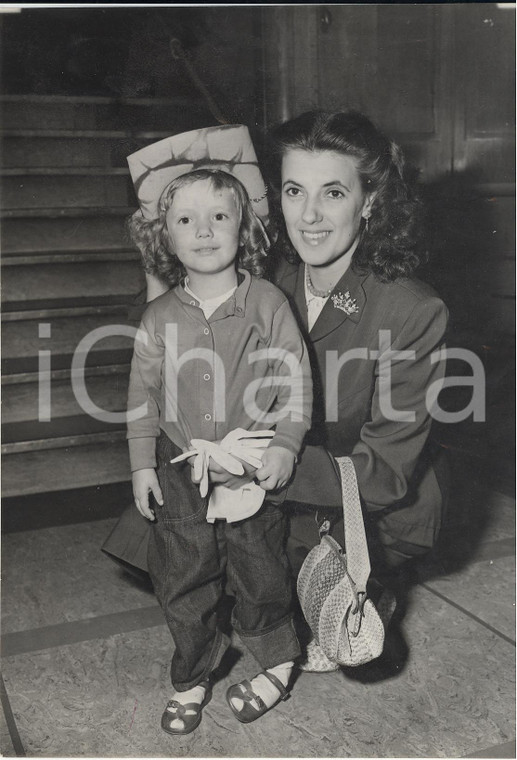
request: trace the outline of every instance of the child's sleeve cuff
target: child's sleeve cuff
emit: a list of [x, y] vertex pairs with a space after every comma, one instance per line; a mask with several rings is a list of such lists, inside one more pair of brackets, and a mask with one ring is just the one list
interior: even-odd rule
[[128, 440], [130, 460], [131, 472], [142, 469], [153, 469], [157, 467], [156, 456], [156, 437], [141, 437], [137, 438], [132, 438]]

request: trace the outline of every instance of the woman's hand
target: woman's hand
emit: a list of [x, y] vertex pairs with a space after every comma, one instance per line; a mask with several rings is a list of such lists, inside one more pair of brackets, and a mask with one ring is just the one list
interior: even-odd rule
[[137, 508], [144, 517], [152, 521], [156, 518], [153, 511], [149, 505], [149, 493], [151, 492], [159, 505], [163, 506], [163, 498], [157, 475], [155, 470], [150, 468], [135, 471], [132, 475], [133, 493]]
[[[244, 461], [240, 460], [244, 469], [244, 474], [239, 476], [230, 473], [211, 458], [210, 457], [208, 469], [209, 478], [211, 485], [218, 484], [223, 485], [228, 488], [235, 490], [254, 480], [256, 469]], [[195, 454], [191, 459], [188, 460], [191, 465], [191, 481], [199, 485], [200, 479], [195, 477], [193, 466]]]
[[264, 452], [262, 459], [262, 466], [256, 470], [255, 477], [260, 487], [267, 491], [282, 488], [289, 482], [294, 468], [295, 460], [295, 455], [289, 450], [280, 446], [269, 446]]

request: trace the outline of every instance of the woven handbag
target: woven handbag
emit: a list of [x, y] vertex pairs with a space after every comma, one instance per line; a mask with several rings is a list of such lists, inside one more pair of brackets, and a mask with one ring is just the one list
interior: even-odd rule
[[349, 457], [340, 457], [335, 459], [339, 467], [341, 478], [344, 518], [345, 552], [333, 538], [322, 531], [320, 543], [309, 552], [301, 568], [297, 582], [297, 590], [302, 610], [317, 643], [330, 660], [340, 665], [358, 666], [373, 660], [381, 654], [383, 649], [385, 628], [374, 605], [367, 595], [366, 588], [371, 569], [354, 465]]

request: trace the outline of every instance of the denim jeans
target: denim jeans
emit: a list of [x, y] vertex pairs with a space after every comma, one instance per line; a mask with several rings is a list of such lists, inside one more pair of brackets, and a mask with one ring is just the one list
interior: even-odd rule
[[216, 668], [229, 644], [228, 638], [217, 627], [217, 609], [227, 583], [236, 600], [233, 612], [233, 624], [242, 641], [264, 669], [298, 657], [300, 651], [292, 620], [292, 595], [289, 565], [285, 551], [286, 519], [281, 509], [266, 501], [258, 513], [247, 519], [231, 524], [221, 520], [211, 523], [206, 521], [207, 499], [200, 498], [198, 486], [191, 482], [188, 461], [171, 465], [170, 460], [181, 452], [162, 431], [157, 443], [158, 476], [164, 497], [164, 507], [155, 505], [156, 520], [149, 543], [148, 566], [153, 585], [175, 643], [171, 667], [171, 682], [178, 691], [187, 690], [207, 677]]

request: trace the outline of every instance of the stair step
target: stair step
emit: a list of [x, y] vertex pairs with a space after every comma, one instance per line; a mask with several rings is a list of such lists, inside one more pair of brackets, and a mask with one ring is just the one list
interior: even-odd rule
[[[17, 310], [21, 307], [27, 310], [38, 308], [35, 303], [58, 299], [62, 301], [62, 306], [68, 305], [73, 306], [89, 300], [97, 303], [97, 299], [102, 296], [117, 299], [122, 295], [126, 304], [131, 301], [131, 293], [136, 294], [145, 286], [145, 276], [139, 261], [125, 262], [100, 261], [96, 262], [51, 264], [45, 261], [29, 268], [25, 266], [8, 266], [3, 272], [3, 310]], [[60, 298], [64, 292], [67, 299]]]
[[121, 176], [129, 175], [129, 171], [127, 167], [114, 167], [96, 166], [90, 167], [76, 166], [65, 166], [57, 168], [53, 167], [27, 167], [5, 168], [0, 169], [0, 177], [5, 178], [49, 177], [55, 177], [60, 178], [65, 176], [80, 177], [86, 176], [88, 177]]
[[[3, 385], [2, 394], [2, 425], [33, 422], [39, 419], [39, 390], [38, 375], [33, 375], [33, 382]], [[127, 394], [129, 375], [129, 366], [123, 365], [117, 373], [101, 374], [89, 374], [83, 379], [89, 399], [101, 409], [110, 412], [115, 412], [125, 409], [127, 401]], [[51, 420], [58, 420], [65, 417], [70, 418], [85, 414], [84, 405], [78, 401], [69, 376], [64, 378], [53, 377], [50, 382], [50, 412]], [[41, 412], [44, 417], [46, 409], [42, 406]], [[37, 433], [35, 438], [43, 438], [41, 434]], [[13, 437], [2, 440], [18, 440]]]
[[137, 209], [136, 203], [132, 209], [116, 209], [116, 213], [108, 213], [98, 209], [96, 214], [92, 214], [89, 210], [67, 209], [68, 214], [45, 211], [38, 213], [20, 211], [18, 218], [13, 211], [9, 218], [3, 218], [1, 228], [2, 256], [21, 252], [25, 255], [42, 250], [56, 253], [74, 251], [91, 251], [93, 246], [106, 250], [119, 250], [121, 245], [128, 240], [125, 225], [127, 217]]
[[125, 426], [111, 431], [101, 430], [97, 432], [85, 433], [75, 432], [68, 435], [29, 440], [2, 444], [1, 449], [2, 456], [14, 454], [21, 454], [29, 452], [71, 448], [84, 446], [90, 444], [107, 444], [127, 439]]
[[81, 316], [106, 315], [116, 316], [120, 314], [123, 318], [127, 313], [127, 305], [123, 304], [106, 306], [102, 305], [90, 305], [82, 307], [73, 306], [62, 308], [35, 308], [31, 310], [21, 310], [8, 312], [3, 315], [3, 322], [18, 322], [33, 320], [37, 320], [46, 322], [67, 317], [77, 318]]
[[159, 130], [173, 134], [206, 126], [213, 123], [213, 117], [209, 113], [201, 97], [197, 100], [191, 97], [157, 98], [120, 98], [12, 95], [0, 97], [0, 108], [2, 112], [2, 125], [4, 129], [64, 129], [71, 130], [136, 128], [140, 130]]
[[131, 479], [127, 441], [120, 439], [108, 442], [102, 441], [86, 443], [81, 446], [73, 446], [5, 455], [2, 464], [2, 498], [94, 486], [100, 486], [104, 484], [124, 482]]
[[[15, 382], [33, 382], [33, 377], [38, 375], [39, 363], [37, 355], [7, 357], [3, 356], [1, 361], [2, 373], [2, 384], [7, 385]], [[85, 371], [92, 369], [101, 369], [115, 365], [129, 365], [131, 361], [133, 350], [132, 348], [113, 348], [101, 350], [97, 349], [91, 351], [87, 357]], [[73, 353], [66, 353], [60, 354], [52, 353], [51, 358], [51, 371], [65, 375], [70, 375]]]
[[[85, 414], [58, 418], [46, 422], [28, 420], [10, 423], [2, 423], [2, 454], [8, 454], [20, 451], [29, 451], [63, 447], [64, 446], [81, 445], [87, 438], [90, 442], [93, 436], [95, 440], [111, 440], [118, 439], [126, 434], [126, 426], [125, 422], [115, 423], [103, 422]], [[120, 408], [114, 411], [124, 413], [124, 409]]]
[[73, 173], [69, 170], [64, 170], [59, 174], [42, 169], [38, 174], [35, 169], [22, 175], [9, 174], [2, 176], [2, 202], [4, 210], [57, 209], [98, 206], [127, 207], [133, 203], [137, 207], [133, 188], [126, 169], [119, 168], [103, 171], [92, 168], [89, 172], [83, 170]]
[[[106, 336], [95, 343], [88, 358], [92, 360], [92, 355], [116, 351], [124, 353], [131, 351], [134, 339], [117, 334], [117, 326], [128, 326], [128, 321], [121, 315], [114, 315], [100, 314], [53, 319], [50, 323], [50, 337], [39, 337], [40, 320], [30, 320], [19, 322], [5, 322], [2, 327], [2, 359], [3, 363], [35, 364], [32, 370], [25, 367], [22, 371], [37, 371], [37, 363], [38, 351], [50, 351], [52, 368], [59, 369], [65, 368], [55, 364], [59, 357], [70, 359], [82, 339], [94, 330], [104, 328]], [[103, 364], [116, 364], [128, 362], [114, 359]], [[21, 370], [11, 370], [16, 372]]]
[[92, 217], [96, 219], [100, 217], [123, 217], [133, 213], [137, 207], [135, 202], [135, 205], [125, 207], [108, 205], [102, 206], [72, 207], [33, 207], [35, 208], [14, 207], [10, 209], [2, 209], [0, 213], [0, 219], [7, 220], [15, 220], [20, 219], [25, 221], [27, 219], [54, 219]]
[[80, 252], [70, 250], [57, 252], [53, 251], [42, 250], [30, 252], [24, 251], [18, 251], [3, 255], [0, 262], [3, 267], [37, 265], [43, 264], [82, 263], [90, 262], [94, 263], [101, 262], [117, 262], [140, 261], [140, 253], [135, 249], [129, 249], [123, 246], [118, 249], [94, 249]]
[[146, 132], [142, 133], [97, 131], [75, 131], [57, 130], [53, 131], [33, 130], [19, 130], [14, 132], [3, 131], [1, 135], [3, 149], [1, 159], [3, 168], [69, 167], [127, 167], [127, 156], [145, 146], [168, 136], [169, 132]]
[[169, 133], [165, 131], [158, 132], [154, 131], [112, 130], [106, 130], [98, 129], [90, 130], [88, 129], [84, 130], [48, 129], [36, 128], [34, 129], [0, 129], [0, 139], [43, 139], [47, 138], [58, 139], [72, 139], [76, 140], [87, 139], [101, 140], [105, 139], [114, 140], [118, 140], [127, 138], [143, 140], [150, 139], [156, 140], [167, 137]]
[[28, 530], [33, 530], [109, 518], [118, 518], [124, 509], [133, 502], [131, 482], [127, 481], [58, 491], [12, 496], [2, 500], [2, 530], [3, 534]]
[[[107, 375], [126, 374], [129, 372], [129, 364], [106, 364], [98, 366], [87, 366], [84, 370], [85, 377], [95, 377]], [[14, 386], [20, 384], [37, 384], [39, 381], [39, 373], [36, 371], [17, 374], [4, 374], [1, 378], [1, 385], [5, 387]], [[61, 369], [51, 369], [49, 375], [51, 382], [69, 381], [71, 377], [71, 369], [69, 367]]]

